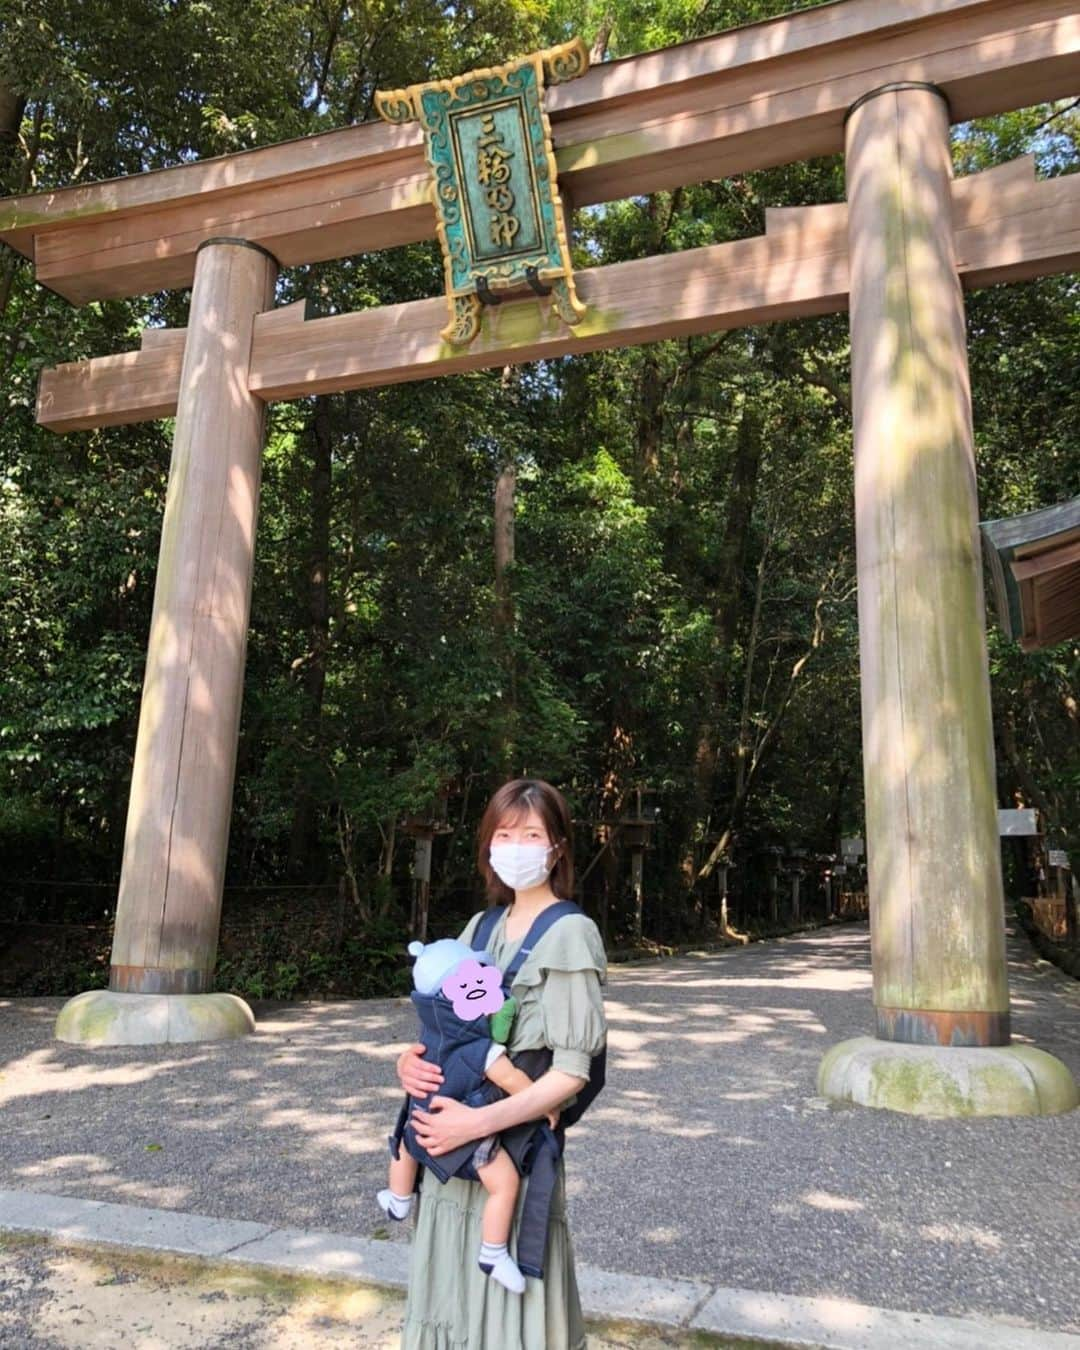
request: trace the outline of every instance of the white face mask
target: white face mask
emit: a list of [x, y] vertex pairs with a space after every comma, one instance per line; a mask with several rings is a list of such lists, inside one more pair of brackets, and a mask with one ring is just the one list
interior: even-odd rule
[[555, 847], [538, 844], [496, 844], [491, 846], [489, 853], [491, 865], [497, 876], [510, 888], [516, 890], [526, 890], [543, 882], [549, 874], [552, 865], [546, 860]]

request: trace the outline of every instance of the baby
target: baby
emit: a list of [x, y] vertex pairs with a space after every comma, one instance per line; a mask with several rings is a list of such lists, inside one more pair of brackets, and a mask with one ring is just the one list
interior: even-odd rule
[[[439, 1065], [445, 1078], [437, 1093], [423, 1099], [410, 1098], [402, 1136], [407, 1150], [400, 1150], [392, 1137], [388, 1187], [377, 1194], [378, 1203], [390, 1219], [404, 1220], [411, 1211], [418, 1168], [422, 1163], [443, 1183], [452, 1175], [478, 1178], [488, 1192], [482, 1215], [482, 1241], [479, 1256], [479, 1268], [512, 1292], [522, 1294], [526, 1280], [507, 1246], [519, 1185], [518, 1169], [494, 1135], [434, 1159], [417, 1140], [410, 1116], [415, 1105], [426, 1109], [435, 1094], [475, 1105], [490, 1099], [485, 1080], [510, 1095], [530, 1086], [533, 1079], [511, 1063], [505, 1051], [516, 1002], [502, 993], [502, 975], [486, 952], [477, 952], [457, 940], [445, 939], [430, 944], [410, 943], [408, 950], [415, 957], [412, 998], [420, 1018], [425, 1060]], [[559, 1113], [547, 1117], [553, 1129]]]

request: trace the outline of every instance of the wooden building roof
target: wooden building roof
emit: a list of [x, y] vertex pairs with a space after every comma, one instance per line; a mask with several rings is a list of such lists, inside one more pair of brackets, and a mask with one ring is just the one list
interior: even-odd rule
[[985, 553], [991, 573], [997, 613], [1004, 630], [1028, 652], [1080, 637], [1080, 495], [1065, 503], [1016, 516], [982, 523], [980, 527]]

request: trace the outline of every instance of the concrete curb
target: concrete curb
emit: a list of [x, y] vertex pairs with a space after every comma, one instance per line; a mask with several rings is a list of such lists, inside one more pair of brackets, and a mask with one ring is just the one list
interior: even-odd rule
[[[714, 1286], [704, 1281], [644, 1277], [580, 1266], [577, 1273], [585, 1316], [591, 1320], [629, 1322], [826, 1350], [993, 1350], [1080, 1350], [1080, 1336], [999, 1322], [904, 1312], [835, 1299], [809, 1298]], [[0, 1189], [0, 1231], [32, 1233], [63, 1243], [110, 1246], [247, 1264], [300, 1274], [351, 1280], [398, 1289], [407, 1287], [408, 1245], [346, 1235], [282, 1228], [249, 1222], [23, 1190]]]

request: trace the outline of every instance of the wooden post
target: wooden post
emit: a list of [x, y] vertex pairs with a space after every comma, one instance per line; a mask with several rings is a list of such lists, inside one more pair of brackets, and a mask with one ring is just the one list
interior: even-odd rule
[[414, 837], [413, 890], [413, 910], [410, 926], [410, 935], [422, 943], [426, 943], [429, 912], [433, 832], [418, 834]]
[[184, 355], [135, 756], [110, 973], [110, 990], [150, 994], [201, 994], [212, 990], [232, 796], [252, 581], [265, 405], [247, 390], [254, 317], [272, 304], [277, 265], [271, 254], [240, 239], [209, 239], [197, 256]]
[[729, 863], [719, 863], [716, 868], [720, 901], [719, 912], [719, 923], [721, 935], [726, 934], [730, 929], [729, 914], [728, 876]]
[[631, 847], [631, 876], [633, 900], [633, 935], [636, 940], [641, 940], [643, 933], [643, 850], [639, 847]]
[[1009, 1001], [1005, 959], [1003, 887], [997, 826], [991, 716], [964, 313], [953, 242], [948, 110], [942, 93], [927, 85], [896, 85], [878, 90], [854, 104], [846, 124], [858, 590], [866, 815], [876, 1035], [883, 1040], [973, 1046], [1009, 1044]]

